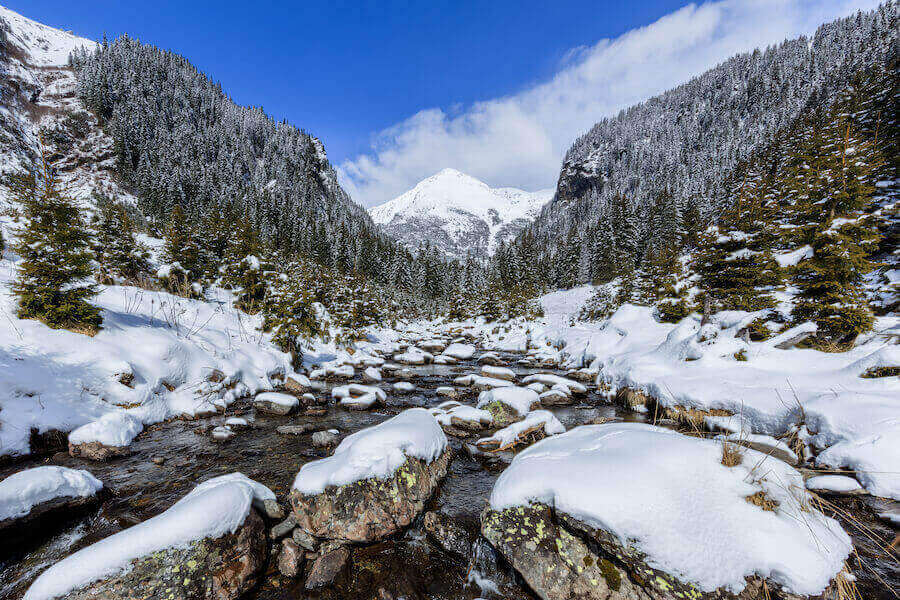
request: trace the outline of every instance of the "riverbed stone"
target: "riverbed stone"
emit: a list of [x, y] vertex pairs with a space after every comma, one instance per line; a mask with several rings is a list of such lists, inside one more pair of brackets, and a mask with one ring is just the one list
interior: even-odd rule
[[300, 574], [305, 558], [303, 551], [291, 538], [282, 540], [280, 552], [277, 561], [277, 566], [280, 573], [285, 577], [294, 578]]
[[235, 600], [254, 587], [266, 557], [267, 545], [263, 520], [255, 510], [251, 509], [246, 520], [235, 532], [216, 539], [203, 539], [184, 546], [166, 549], [132, 561], [130, 569], [66, 594], [67, 600], [144, 600], [148, 598], [163, 598], [167, 600]]
[[306, 581], [305, 586], [307, 590], [314, 590], [331, 585], [345, 567], [350, 557], [350, 551], [346, 545], [335, 545], [337, 546], [324, 547], [312, 562]]
[[468, 560], [474, 540], [474, 536], [451, 517], [435, 511], [425, 513], [423, 521], [424, 528], [429, 537], [447, 552]]
[[68, 448], [69, 454], [73, 457], [78, 457], [96, 461], [106, 461], [114, 458], [127, 456], [131, 454], [131, 450], [130, 446], [112, 446], [106, 445], [98, 441], [92, 441], [79, 444], [74, 444], [69, 441]]
[[316, 538], [359, 543], [370, 543], [395, 533], [406, 527], [418, 516], [446, 473], [451, 457], [449, 446], [443, 453], [430, 463], [410, 457], [387, 479], [370, 478], [339, 486], [329, 486], [321, 494], [307, 495], [292, 490], [291, 501], [298, 526]]

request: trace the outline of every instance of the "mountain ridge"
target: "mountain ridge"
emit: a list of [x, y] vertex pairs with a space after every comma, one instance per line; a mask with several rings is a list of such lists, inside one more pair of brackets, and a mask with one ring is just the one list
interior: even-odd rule
[[492, 255], [500, 244], [513, 238], [536, 217], [542, 206], [552, 198], [553, 189], [530, 192], [510, 187], [492, 188], [482, 181], [452, 168], [446, 168], [421, 181], [411, 189], [390, 201], [369, 209], [372, 220], [386, 232], [413, 249], [426, 240], [450, 257], [460, 258], [470, 255], [485, 257]]

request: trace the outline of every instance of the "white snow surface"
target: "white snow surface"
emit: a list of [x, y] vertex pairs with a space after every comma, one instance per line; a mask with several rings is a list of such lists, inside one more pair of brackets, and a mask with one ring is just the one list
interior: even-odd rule
[[26, 52], [28, 62], [37, 67], [55, 67], [67, 65], [69, 54], [77, 48], [92, 50], [96, 48], [98, 43], [39, 23], [27, 18], [0, 5], [0, 16], [9, 22], [11, 28], [10, 35], [12, 41]]
[[[260, 317], [243, 314], [226, 303], [193, 300], [128, 286], [100, 286], [100, 293], [91, 301], [101, 309], [103, 318], [102, 330], [92, 337], [68, 331], [51, 329], [38, 321], [16, 319], [16, 300], [9, 288], [15, 277], [16, 257], [8, 250], [0, 261], [0, 313], [6, 316], [0, 330], [0, 455], [28, 455], [30, 430], [43, 433], [53, 429], [70, 432], [114, 412], [121, 414], [127, 405], [127, 414], [145, 425], [176, 417], [209, 414], [243, 396], [274, 388], [278, 383], [276, 376], [293, 374], [289, 355], [279, 352], [258, 329]], [[125, 440], [134, 429], [123, 415], [102, 421], [82, 432], [86, 438]], [[226, 379], [216, 383], [209, 380], [214, 370], [223, 373]], [[121, 381], [124, 375], [132, 378], [127, 386]]]
[[486, 251], [492, 255], [500, 241], [507, 237], [502, 235], [504, 227], [518, 220], [528, 222], [535, 218], [543, 205], [550, 201], [555, 190], [551, 189], [529, 192], [513, 188], [490, 188], [487, 184], [449, 167], [420, 182], [413, 188], [387, 203], [368, 209], [373, 221], [378, 225], [400, 227], [423, 219], [438, 224], [458, 250], [454, 255], [464, 256], [469, 235], [477, 228], [486, 228], [488, 232]]
[[460, 360], [466, 360], [471, 358], [477, 349], [472, 345], [463, 343], [452, 343], [443, 352], [442, 354]]
[[86, 470], [79, 470], [58, 466], [39, 466], [15, 473], [0, 481], [0, 521], [20, 518], [29, 514], [34, 507], [58, 498], [73, 498], [93, 496], [103, 488], [103, 483]]
[[862, 490], [860, 484], [854, 478], [842, 475], [821, 475], [809, 478], [806, 482], [807, 489], [813, 491], [852, 492]]
[[[498, 334], [492, 325], [480, 321], [443, 324], [481, 338], [486, 349], [513, 350], [558, 360], [562, 369], [590, 367], [604, 385], [605, 393], [614, 394], [624, 388], [636, 389], [658, 400], [661, 405], [700, 409], [723, 409], [739, 416], [739, 430], [778, 438], [805, 419], [820, 466], [853, 470], [856, 477], [871, 494], [900, 500], [900, 381], [897, 377], [865, 378], [859, 376], [872, 367], [900, 365], [900, 345], [893, 345], [889, 332], [900, 326], [900, 317], [877, 317], [874, 332], [861, 338], [858, 344], [847, 352], [826, 353], [806, 348], [781, 349], [774, 347], [788, 332], [763, 342], [745, 342], [737, 335], [739, 330], [761, 314], [735, 311], [717, 313], [701, 331], [699, 315], [691, 315], [675, 325], [656, 321], [651, 308], [623, 305], [605, 322], [579, 322], [576, 314], [595, 288], [583, 286], [547, 294], [540, 299], [545, 316], [535, 321], [513, 320]], [[734, 354], [743, 350], [748, 361], [735, 361]], [[793, 332], [809, 329], [802, 323]]]
[[[499, 477], [491, 494], [490, 505], [497, 510], [540, 501], [593, 526], [604, 529], [646, 555], [647, 563], [707, 592], [724, 587], [736, 594], [745, 587], [745, 576], [760, 575], [800, 595], [819, 595], [842, 568], [853, 544], [837, 522], [817, 512], [800, 510], [808, 497], [800, 474], [790, 466], [748, 449], [741, 464], [731, 468], [721, 465], [722, 447], [718, 442], [690, 437], [646, 424], [614, 423], [579, 427], [563, 434], [547, 438], [522, 451]], [[744, 498], [761, 491], [780, 504], [775, 512], [765, 511]], [[598, 493], [597, 482], [602, 482], [603, 493]]]
[[486, 438], [482, 438], [479, 442], [490, 440], [499, 442], [501, 448], [513, 443], [524, 432], [535, 427], [541, 426], [546, 436], [556, 435], [565, 432], [565, 428], [552, 412], [540, 409], [529, 412], [523, 420], [514, 423], [497, 431], [492, 435]]
[[132, 441], [143, 429], [143, 425], [138, 419], [123, 411], [124, 412], [110, 412], [105, 414], [97, 420], [82, 426], [71, 432], [68, 437], [69, 442], [76, 445], [93, 442], [98, 442], [106, 446], [115, 447], [124, 447], [129, 445]]
[[514, 386], [500, 387], [494, 389], [481, 392], [478, 399], [477, 408], [481, 408], [489, 405], [493, 402], [498, 401], [512, 408], [520, 415], [526, 415], [531, 410], [531, 406], [539, 402], [539, 395], [531, 389]]
[[432, 414], [424, 408], [413, 408], [404, 411], [394, 417], [374, 426], [359, 431], [344, 438], [330, 457], [310, 462], [302, 466], [295, 479], [292, 488], [305, 495], [321, 494], [328, 486], [339, 486], [365, 479], [374, 478], [387, 479], [409, 458], [416, 458], [430, 463], [443, 453], [447, 446], [447, 438]]
[[189, 493], [161, 514], [106, 538], [71, 555], [47, 569], [35, 580], [24, 596], [24, 600], [51, 600], [128, 568], [131, 561], [168, 548], [183, 546], [205, 538], [214, 539], [236, 531], [245, 521], [253, 504], [261, 507], [263, 501], [275, 499], [274, 492], [240, 473], [231, 473], [213, 478], [198, 485]]
[[265, 402], [281, 406], [294, 407], [299, 406], [299, 401], [297, 397], [290, 394], [275, 392], [265, 392], [259, 394], [253, 398], [253, 402]]

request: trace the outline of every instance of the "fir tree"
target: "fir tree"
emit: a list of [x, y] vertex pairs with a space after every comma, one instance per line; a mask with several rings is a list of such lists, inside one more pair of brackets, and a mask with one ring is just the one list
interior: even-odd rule
[[151, 269], [147, 258], [150, 251], [136, 239], [134, 225], [124, 206], [107, 198], [97, 197], [98, 211], [95, 222], [96, 236], [93, 244], [95, 257], [100, 266], [99, 279], [101, 283], [111, 283], [120, 278], [128, 282], [137, 282]]
[[97, 288], [86, 280], [92, 275], [90, 245], [91, 237], [78, 207], [60, 187], [46, 156], [42, 154], [38, 169], [11, 177], [13, 196], [23, 207], [26, 224], [19, 237], [16, 249], [21, 258], [18, 267], [18, 276], [13, 288], [19, 302], [18, 317], [25, 319], [37, 319], [54, 328], [65, 328], [93, 333], [101, 326], [102, 319], [99, 309], [87, 302], [97, 293]]
[[163, 258], [169, 265], [163, 272], [166, 286], [170, 291], [186, 294], [191, 294], [191, 284], [199, 279], [203, 270], [201, 248], [188, 222], [184, 212], [180, 204], [176, 204], [170, 215], [169, 222], [164, 234]]

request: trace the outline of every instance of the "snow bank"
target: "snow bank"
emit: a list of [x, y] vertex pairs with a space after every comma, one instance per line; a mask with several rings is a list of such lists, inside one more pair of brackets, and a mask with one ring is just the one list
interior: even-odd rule
[[806, 482], [806, 489], [818, 492], [839, 492], [844, 493], [862, 491], [862, 487], [854, 478], [840, 475], [822, 475], [809, 478]]
[[76, 470], [58, 466], [40, 466], [16, 473], [0, 481], [0, 521], [25, 517], [36, 506], [55, 499], [68, 497], [72, 498], [93, 496], [103, 488], [103, 483], [86, 470]]
[[378, 425], [361, 430], [345, 438], [337, 447], [332, 456], [305, 464], [295, 478], [292, 488], [307, 496], [322, 493], [327, 486], [342, 486], [362, 479], [375, 478], [385, 479], [389, 477], [409, 458], [416, 458], [430, 463], [444, 452], [447, 446], [446, 436], [434, 417], [424, 408], [409, 409]]
[[[291, 374], [290, 357], [278, 351], [263, 333], [256, 332], [261, 317], [249, 316], [220, 303], [185, 299], [173, 295], [125, 286], [101, 286], [101, 293], [91, 301], [102, 309], [103, 329], [94, 337], [49, 328], [37, 321], [16, 319], [16, 301], [9, 289], [15, 275], [15, 263], [8, 254], [0, 262], [0, 312], [8, 317], [0, 331], [0, 381], [0, 455], [28, 455], [31, 429], [42, 433], [52, 429], [69, 432], [102, 418], [106, 413], [121, 413], [123, 405], [130, 407], [126, 413], [145, 425], [172, 418], [213, 412], [240, 397], [276, 387], [275, 375]], [[106, 432], [126, 433], [131, 427], [109, 428]], [[101, 435], [104, 428], [86, 430]]]
[[712, 322], [701, 328], [699, 316], [690, 316], [675, 325], [656, 321], [650, 308], [623, 304], [609, 319], [594, 324], [576, 321], [578, 310], [595, 288], [586, 286], [555, 292], [540, 298], [546, 316], [536, 321], [512, 321], [505, 326], [506, 331], [494, 332], [492, 326], [471, 323], [473, 334], [482, 337], [487, 348], [529, 350], [532, 356], [556, 357], [564, 368], [590, 367], [596, 371], [604, 392], [613, 395], [626, 388], [643, 392], [664, 406], [703, 410], [720, 409], [740, 416], [740, 428], [751, 433], [780, 437], [799, 424], [804, 415], [813, 445], [821, 452], [817, 461], [822, 466], [851, 469], [871, 494], [900, 499], [900, 381], [897, 377], [861, 378], [872, 367], [900, 365], [900, 346], [892, 344], [890, 332], [900, 327], [900, 318], [889, 316], [876, 318], [875, 331], [846, 353], [828, 353], [802, 348], [779, 349], [777, 344], [810, 328], [808, 324], [761, 342], [745, 342], [739, 334], [742, 328], [765, 313], [733, 311], [712, 314]]
[[68, 438], [69, 442], [76, 445], [93, 442], [98, 442], [106, 446], [117, 447], [124, 447], [130, 445], [132, 441], [143, 429], [142, 423], [136, 418], [123, 411], [106, 413], [99, 419], [78, 428], [71, 432]]
[[[744, 588], [746, 576], [760, 575], [802, 596], [820, 594], [843, 565], [852, 548], [850, 539], [837, 522], [809, 509], [801, 475], [788, 465], [747, 448], [742, 464], [731, 468], [721, 465], [722, 447], [718, 442], [690, 437], [645, 424], [619, 423], [575, 428], [569, 432], [543, 440], [520, 453], [496, 481], [489, 503], [496, 510], [541, 501], [590, 525], [607, 531], [647, 555], [648, 563], [708, 592], [724, 587], [736, 594]], [[779, 504], [775, 511], [767, 511], [745, 500], [760, 490]], [[597, 484], [616, 493], [597, 493]]]
[[252, 505], [262, 506], [262, 501], [275, 499], [274, 493], [266, 487], [237, 472], [213, 478], [200, 484], [163, 513], [102, 540], [71, 555], [47, 569], [34, 582], [24, 596], [25, 600], [50, 600], [126, 569], [132, 561], [164, 549], [185, 545], [204, 538], [214, 539], [235, 531], [245, 522]]

